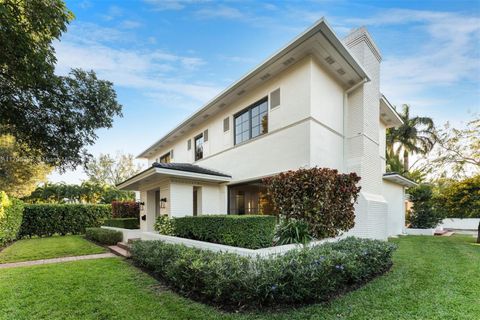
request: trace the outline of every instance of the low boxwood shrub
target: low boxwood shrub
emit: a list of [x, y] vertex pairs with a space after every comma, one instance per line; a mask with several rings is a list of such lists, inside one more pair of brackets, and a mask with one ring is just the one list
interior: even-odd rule
[[174, 235], [179, 237], [192, 239], [239, 247], [255, 249], [273, 246], [273, 238], [276, 221], [275, 216], [259, 215], [203, 215], [205, 216], [175, 218], [172, 220], [174, 229]]
[[139, 218], [139, 211], [140, 213], [139, 203], [135, 201], [114, 201], [111, 203], [112, 207], [112, 217], [115, 218]]
[[8, 197], [5, 192], [1, 191], [0, 194], [0, 247], [3, 246], [9, 242], [13, 241], [17, 238], [20, 228], [22, 220], [24, 203], [17, 199]]
[[103, 225], [106, 226], [121, 228], [128, 229], [139, 229], [140, 226], [138, 218], [115, 218], [111, 219], [106, 219]]
[[118, 243], [119, 242], [121, 242], [123, 237], [122, 232], [118, 231], [100, 228], [86, 228], [85, 235], [86, 238], [101, 244], [108, 245], [114, 245]]
[[22, 223], [19, 234], [21, 237], [44, 236], [50, 236], [56, 234], [64, 235], [69, 234], [81, 234], [85, 233], [85, 228], [90, 227], [98, 227], [102, 225], [106, 219], [111, 218], [111, 205], [85, 204], [30, 204], [25, 206]]
[[301, 304], [325, 301], [338, 294], [361, 284], [389, 269], [392, 263], [392, 254], [395, 248], [393, 244], [382, 241], [352, 238], [348, 238], [334, 243], [328, 243], [318, 246], [292, 250], [282, 255], [276, 255], [266, 258], [255, 258], [245, 257], [230, 253], [212, 252], [175, 244], [170, 244], [160, 241], [135, 241], [131, 250], [133, 260], [136, 265], [147, 269], [174, 289], [187, 296], [218, 305], [235, 308]]

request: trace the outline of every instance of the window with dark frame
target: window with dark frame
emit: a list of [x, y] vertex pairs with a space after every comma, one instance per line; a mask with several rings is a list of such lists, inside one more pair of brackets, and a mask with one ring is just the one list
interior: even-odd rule
[[194, 148], [195, 156], [195, 161], [199, 160], [203, 158], [203, 151], [204, 139], [203, 134], [201, 134], [196, 137], [195, 138]]
[[191, 150], [191, 139], [189, 139], [187, 143], [187, 150]]
[[235, 132], [235, 144], [238, 144], [259, 136], [268, 132], [268, 99], [264, 98], [239, 113], [234, 117]]
[[160, 161], [158, 162], [163, 163], [170, 163], [171, 161], [171, 153], [169, 152], [160, 157]]

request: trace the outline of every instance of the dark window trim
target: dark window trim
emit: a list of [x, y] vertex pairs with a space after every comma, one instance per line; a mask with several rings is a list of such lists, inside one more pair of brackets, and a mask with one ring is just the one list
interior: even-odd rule
[[[251, 110], [255, 107], [265, 102], [267, 102], [267, 117], [269, 113], [268, 98], [268, 94], [267, 96], [253, 103], [247, 107], [238, 112], [233, 115], [233, 127], [234, 141], [234, 145], [236, 145], [244, 143], [252, 139], [252, 121]], [[249, 136], [248, 140], [243, 141], [239, 143], [237, 143], [236, 138], [236, 125], [235, 121], [238, 116], [243, 114], [245, 113], [248, 112], [249, 114]], [[267, 125], [267, 132], [265, 133], [259, 134], [257, 137], [261, 136], [267, 133], [268, 133], [268, 122]]]
[[[169, 164], [171, 162], [172, 156], [171, 157], [171, 153], [170, 151], [166, 153], [159, 157], [157, 162], [161, 163], [162, 162], [162, 158], [166, 157], [167, 155], [170, 158], [170, 160], [169, 158], [170, 162], [168, 162]], [[168, 163], [166, 162], [164, 162], [166, 163]]]
[[203, 138], [203, 132], [194, 137], [193, 141], [194, 143], [193, 149], [194, 151], [194, 157], [195, 161], [197, 161], [203, 159], [203, 145], [205, 141], [203, 141], [202, 146], [202, 156], [201, 158], [197, 158], [197, 154], [196, 150], [197, 146], [196, 141], [201, 138]]

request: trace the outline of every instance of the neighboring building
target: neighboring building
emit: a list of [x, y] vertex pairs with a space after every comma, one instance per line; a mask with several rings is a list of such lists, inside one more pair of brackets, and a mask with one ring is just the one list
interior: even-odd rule
[[141, 230], [152, 230], [157, 215], [166, 214], [172, 217], [207, 214], [254, 214], [269, 213], [270, 208], [265, 198], [265, 189], [260, 179], [288, 170], [316, 166], [337, 169], [341, 172], [355, 172], [361, 176], [361, 192], [356, 209], [356, 225], [349, 233], [363, 237], [382, 238], [401, 233], [404, 226], [404, 187], [412, 186], [412, 182], [396, 174], [385, 174], [385, 128], [401, 125], [402, 121], [388, 101], [380, 92], [380, 52], [365, 28], [356, 29], [341, 42], [326, 22], [322, 19], [282, 49], [220, 94], [181, 124], [140, 154], [138, 158], [147, 158], [150, 168], [120, 184], [120, 189], [140, 191], [143, 206]]

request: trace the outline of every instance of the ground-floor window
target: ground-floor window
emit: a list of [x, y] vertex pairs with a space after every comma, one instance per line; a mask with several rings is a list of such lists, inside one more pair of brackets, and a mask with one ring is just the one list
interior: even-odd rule
[[273, 207], [267, 196], [266, 187], [261, 181], [253, 181], [251, 182], [237, 185], [229, 186], [228, 190], [229, 192], [229, 214], [273, 214]]

